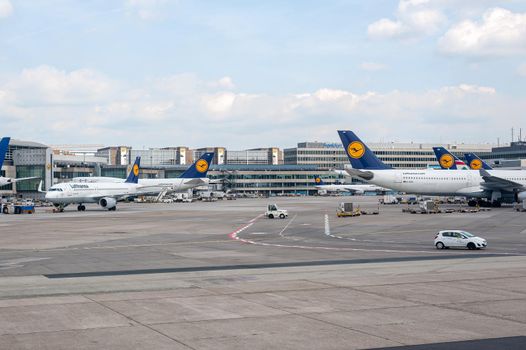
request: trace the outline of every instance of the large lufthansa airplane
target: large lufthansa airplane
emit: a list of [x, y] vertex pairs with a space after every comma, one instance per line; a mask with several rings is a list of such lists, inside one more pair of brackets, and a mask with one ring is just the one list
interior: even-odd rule
[[[184, 191], [195, 187], [208, 185], [209, 181], [207, 174], [214, 155], [213, 151], [205, 153], [197, 160], [182, 174], [177, 178], [147, 179], [139, 179], [138, 184], [142, 186], [147, 186], [144, 193], [152, 194], [159, 193], [165, 190], [169, 191]], [[86, 183], [123, 183], [125, 179], [112, 177], [78, 177], [73, 179], [73, 182]]]
[[[51, 186], [44, 197], [61, 211], [67, 206], [71, 204], [78, 204], [77, 211], [84, 211], [86, 208], [84, 204], [89, 203], [97, 203], [102, 207], [111, 211], [116, 210], [116, 203], [129, 197], [140, 195], [149, 190], [149, 186], [142, 185], [138, 184], [140, 160], [138, 156], [126, 180], [118, 183], [112, 182], [102, 182], [94, 183], [76, 182], [62, 183]], [[42, 181], [39, 187], [39, 191], [42, 192]]]
[[[352, 169], [347, 169], [350, 174], [380, 186], [407, 193], [438, 196], [462, 196], [470, 198], [475, 198], [498, 207], [502, 202], [511, 203], [526, 200], [526, 170], [467, 170], [463, 171], [451, 170], [413, 170], [393, 169], [382, 162], [352, 131], [344, 130], [338, 132], [347, 155], [352, 165]], [[476, 205], [478, 201], [470, 200], [470, 205]]]

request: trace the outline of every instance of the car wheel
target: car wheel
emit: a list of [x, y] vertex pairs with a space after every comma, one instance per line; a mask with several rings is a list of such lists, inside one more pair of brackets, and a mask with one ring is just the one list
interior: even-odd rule
[[273, 214], [269, 214], [268, 217], [269, 219], [273, 219], [274, 217], [274, 215]]
[[445, 245], [441, 242], [437, 242], [436, 244], [436, 248], [439, 249], [444, 249], [445, 247]]
[[471, 250], [477, 249], [476, 248], [476, 247], [474, 243], [471, 242], [467, 244], [467, 248]]
[[280, 214], [279, 218], [280, 216], [280, 219], [284, 219], [285, 217], [285, 215], [284, 214]]

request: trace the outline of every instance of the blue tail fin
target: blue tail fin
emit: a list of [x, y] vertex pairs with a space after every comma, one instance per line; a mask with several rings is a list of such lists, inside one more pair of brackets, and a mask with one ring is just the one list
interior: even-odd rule
[[180, 176], [180, 178], [202, 178], [206, 177], [209, 168], [211, 163], [214, 156], [214, 152], [208, 152], [210, 153], [205, 153]]
[[338, 132], [347, 155], [354, 169], [377, 170], [386, 169], [390, 169], [391, 167], [383, 163], [352, 131], [346, 130], [345, 131], [339, 130]]
[[316, 175], [315, 175], [314, 179], [315, 183], [317, 186], [321, 186], [325, 185], [324, 181], [322, 180], [320, 176]]
[[473, 153], [467, 153], [464, 155], [469, 166], [471, 170], [480, 170], [481, 168], [486, 170], [490, 170], [494, 169], [476, 155]]
[[129, 174], [125, 182], [126, 183], [133, 183], [137, 184], [139, 179], [140, 163], [140, 159], [142, 159], [138, 156], [135, 161]]
[[1, 139], [0, 144], [0, 170], [2, 166], [5, 158], [10, 140], [10, 138], [9, 137], [5, 137]]
[[459, 169], [464, 170], [468, 169], [467, 165], [461, 160], [457, 157], [444, 148], [442, 147], [432, 147], [435, 154], [439, 164], [442, 169], [453, 170], [457, 170]]
[[436, 156], [437, 160], [439, 164], [442, 169], [456, 170], [457, 168], [456, 161], [458, 158], [442, 147], [433, 147], [433, 150]]

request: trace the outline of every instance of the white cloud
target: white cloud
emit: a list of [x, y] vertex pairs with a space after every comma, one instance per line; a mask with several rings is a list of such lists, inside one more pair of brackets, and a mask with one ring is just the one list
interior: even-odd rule
[[230, 77], [226, 76], [218, 80], [217, 85], [219, 87], [227, 89], [234, 89], [235, 87], [235, 85]]
[[12, 15], [13, 11], [13, 7], [10, 1], [11, 0], [0, 0], [0, 18], [6, 18]]
[[31, 69], [24, 69], [18, 77], [6, 84], [6, 89], [17, 92], [16, 100], [23, 104], [44, 104], [49, 105], [54, 104], [58, 105], [69, 104], [83, 104], [101, 100], [105, 98], [111, 90], [115, 88], [114, 83], [96, 71], [85, 69], [74, 70], [68, 73], [46, 65], [44, 65]]
[[138, 16], [141, 20], [155, 20], [163, 18], [164, 14], [165, 5], [167, 4], [168, 0], [126, 0], [125, 5], [128, 13]]
[[493, 8], [487, 10], [482, 16], [481, 20], [477, 22], [470, 20], [465, 20], [451, 27], [439, 40], [439, 47], [442, 52], [450, 54], [461, 54], [479, 56], [512, 55], [522, 53], [526, 53], [526, 13], [514, 13], [506, 9], [500, 8]]
[[381, 19], [372, 23], [368, 27], [368, 34], [370, 38], [377, 39], [412, 39], [436, 33], [447, 21], [446, 16], [440, 8], [436, 6], [436, 3], [429, 0], [401, 0], [396, 11], [394, 20], [386, 18]]
[[368, 71], [378, 71], [386, 69], [388, 67], [384, 64], [372, 62], [363, 62], [360, 66], [361, 69]]
[[302, 140], [338, 140], [335, 131], [339, 128], [357, 128], [375, 140], [385, 138], [435, 140], [441, 136], [445, 139], [466, 140], [465, 127], [471, 130], [470, 135], [477, 135], [477, 141], [494, 139], [495, 132], [504, 125], [520, 125], [526, 101], [519, 97], [505, 97], [491, 87], [463, 84], [416, 92], [400, 91], [359, 93], [342, 89], [325, 88], [294, 94], [272, 95], [264, 93], [252, 94], [232, 90], [232, 78], [207, 82], [190, 73], [146, 81], [135, 86], [109, 78], [93, 70], [81, 69], [68, 72], [47, 65], [24, 70], [4, 83], [0, 83], [0, 122], [3, 132], [17, 138], [52, 143], [94, 143], [156, 146], [187, 145], [193, 147], [209, 145], [221, 145], [238, 148], [267, 145], [290, 146]]
[[227, 92], [222, 92], [212, 95], [206, 95], [202, 97], [202, 100], [206, 109], [206, 111], [212, 115], [225, 114], [231, 111], [233, 105], [236, 98], [235, 94]]

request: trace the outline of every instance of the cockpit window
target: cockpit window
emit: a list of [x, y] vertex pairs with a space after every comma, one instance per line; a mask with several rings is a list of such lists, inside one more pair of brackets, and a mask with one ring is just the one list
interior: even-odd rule
[[60, 188], [51, 188], [47, 191], [51, 192], [55, 192], [54, 191], [58, 192], [62, 192], [64, 190]]

